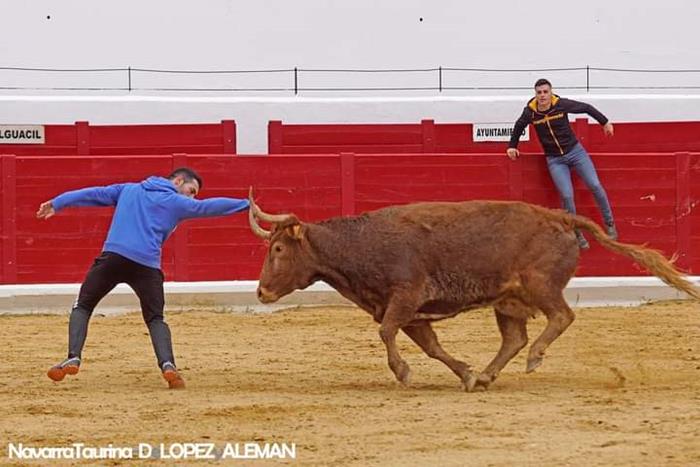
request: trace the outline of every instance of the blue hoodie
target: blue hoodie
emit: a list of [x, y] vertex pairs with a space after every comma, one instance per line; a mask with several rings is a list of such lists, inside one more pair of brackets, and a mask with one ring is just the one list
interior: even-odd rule
[[178, 193], [174, 184], [169, 179], [153, 176], [140, 183], [128, 183], [82, 189], [63, 193], [51, 201], [56, 212], [66, 207], [77, 206], [116, 206], [112, 221], [103, 250], [119, 254], [144, 266], [160, 269], [162, 245], [176, 227], [179, 222], [189, 218], [227, 215], [247, 209], [249, 204], [248, 200], [221, 197], [202, 200], [193, 199]]

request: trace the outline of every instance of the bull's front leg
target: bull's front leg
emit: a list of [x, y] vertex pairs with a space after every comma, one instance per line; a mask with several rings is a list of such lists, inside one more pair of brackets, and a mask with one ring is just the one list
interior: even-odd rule
[[408, 384], [410, 376], [410, 369], [407, 363], [401, 358], [396, 345], [396, 335], [401, 328], [413, 320], [416, 308], [414, 301], [405, 296], [397, 296], [391, 300], [382, 319], [379, 331], [379, 335], [386, 347], [389, 366], [395, 375], [396, 379], [404, 385]]

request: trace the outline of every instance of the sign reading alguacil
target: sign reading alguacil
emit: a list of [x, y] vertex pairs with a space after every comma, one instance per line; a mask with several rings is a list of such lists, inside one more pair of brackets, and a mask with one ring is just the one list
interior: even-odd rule
[[0, 144], [45, 144], [45, 133], [43, 125], [0, 125]]

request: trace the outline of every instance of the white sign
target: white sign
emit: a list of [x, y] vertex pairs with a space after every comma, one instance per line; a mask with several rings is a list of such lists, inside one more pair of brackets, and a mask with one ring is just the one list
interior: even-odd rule
[[[475, 123], [473, 126], [473, 142], [509, 142], [513, 131], [513, 123]], [[519, 141], [529, 141], [529, 126], [527, 125]]]
[[45, 144], [45, 134], [43, 125], [0, 125], [0, 144]]

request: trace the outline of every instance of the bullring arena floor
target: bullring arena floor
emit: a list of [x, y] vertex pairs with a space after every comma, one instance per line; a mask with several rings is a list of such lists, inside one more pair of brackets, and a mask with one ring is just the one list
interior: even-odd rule
[[[575, 324], [550, 348], [544, 364], [533, 374], [524, 374], [525, 352], [516, 357], [487, 392], [464, 393], [449, 369], [422, 354], [404, 335], [398, 341], [413, 370], [409, 388], [399, 388], [385, 362], [385, 352], [377, 334], [377, 327], [365, 313], [350, 307], [313, 308], [254, 315], [195, 310], [168, 314], [179, 362], [189, 387], [183, 391], [168, 391], [155, 368], [151, 346], [139, 314], [93, 318], [81, 374], [55, 384], [45, 377], [46, 368], [64, 355], [68, 316], [0, 316], [0, 342], [4, 343], [0, 371], [0, 439], [35, 446], [64, 446], [77, 441], [92, 445], [189, 442], [296, 442], [298, 463], [302, 465], [677, 465], [700, 465], [700, 305], [692, 302], [665, 302], [633, 308], [578, 309]], [[478, 310], [435, 325], [445, 349], [481, 369], [494, 356], [500, 340], [491, 311]], [[529, 323], [531, 342], [545, 322], [541, 317]], [[255, 461], [253, 465], [265, 465], [271, 461]], [[0, 462], [9, 462], [6, 450]]]

